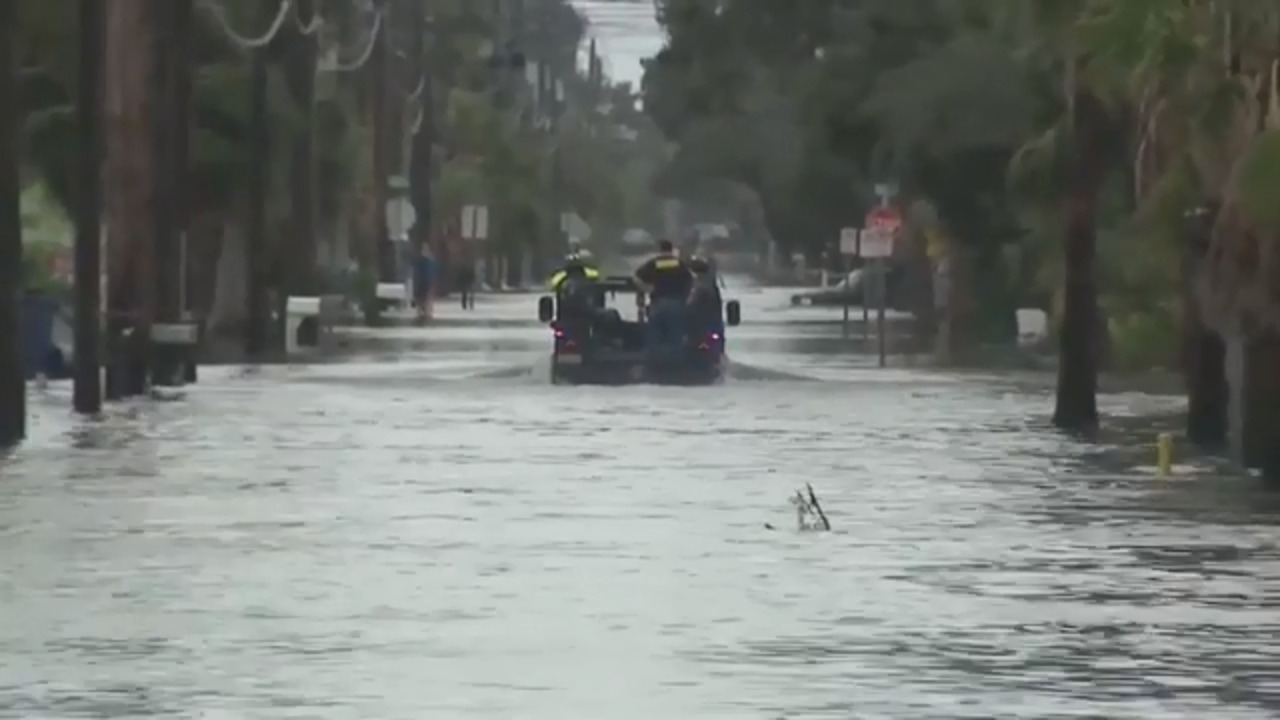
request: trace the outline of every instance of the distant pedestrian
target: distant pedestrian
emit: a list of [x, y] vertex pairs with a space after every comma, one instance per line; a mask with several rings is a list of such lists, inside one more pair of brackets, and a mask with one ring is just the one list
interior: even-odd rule
[[456, 278], [457, 288], [460, 295], [461, 308], [465, 310], [474, 309], [477, 274], [474, 262], [468, 258], [464, 258], [459, 265]]
[[419, 257], [415, 260], [413, 278], [414, 298], [418, 319], [424, 322], [433, 318], [433, 299], [434, 283], [437, 272], [437, 266], [435, 258], [430, 248], [424, 244], [420, 251]]

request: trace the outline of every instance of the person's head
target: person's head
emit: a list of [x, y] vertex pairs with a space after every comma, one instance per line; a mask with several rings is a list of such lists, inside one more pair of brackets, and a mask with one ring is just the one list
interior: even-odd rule
[[658, 249], [660, 253], [669, 255], [674, 254], [674, 245], [669, 239], [661, 239], [658, 244]]
[[590, 250], [585, 248], [580, 248], [575, 254], [583, 264], [588, 264], [593, 263], [594, 257]]
[[575, 252], [566, 255], [563, 261], [563, 265], [565, 269], [583, 268], [585, 264], [580, 254]]

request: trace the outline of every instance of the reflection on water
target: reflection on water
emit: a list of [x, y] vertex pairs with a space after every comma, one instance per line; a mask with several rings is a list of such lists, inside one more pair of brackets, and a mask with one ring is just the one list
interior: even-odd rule
[[[443, 354], [407, 352], [398, 362], [211, 371], [184, 401], [127, 405], [94, 422], [78, 423], [65, 412], [66, 397], [36, 398], [32, 442], [0, 467], [3, 593], [0, 597], [0, 717], [523, 718], [1173, 717], [1268, 718], [1279, 712], [1280, 559], [1277, 498], [1186, 457], [1187, 472], [1165, 482], [1151, 477], [1148, 438], [1178, 407], [1167, 399], [1112, 395], [1103, 407], [1132, 411], [1092, 444], [1049, 429], [1046, 390], [1025, 381], [855, 367], [814, 375], [819, 359], [787, 350], [789, 328], [778, 323], [744, 328], [743, 367], [812, 379], [734, 380], [710, 389], [549, 387], [525, 354], [524, 374], [475, 376], [515, 366], [505, 345], [529, 328], [475, 327], [470, 366], [462, 342]], [[764, 523], [790, 528], [789, 494], [805, 482], [813, 483], [834, 526], [832, 533], [767, 532]]]

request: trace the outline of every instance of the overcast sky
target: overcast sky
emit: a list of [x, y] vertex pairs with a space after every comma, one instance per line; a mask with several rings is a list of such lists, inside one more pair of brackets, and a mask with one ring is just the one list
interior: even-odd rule
[[590, 25], [589, 32], [597, 41], [597, 45], [604, 59], [606, 72], [615, 81], [629, 81], [638, 87], [642, 73], [641, 60], [651, 56], [660, 49], [663, 39], [655, 18], [652, 0], [573, 0], [573, 4], [587, 17]]

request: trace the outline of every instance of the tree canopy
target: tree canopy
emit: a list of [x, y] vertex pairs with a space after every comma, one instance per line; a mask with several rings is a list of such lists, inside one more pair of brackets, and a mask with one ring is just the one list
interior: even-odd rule
[[1267, 3], [1145, 0], [1059, 0], [1054, 2], [913, 0], [809, 0], [796, 4], [763, 0], [657, 0], [666, 45], [647, 67], [642, 90], [647, 111], [678, 148], [659, 180], [660, 193], [688, 197], [726, 181], [758, 196], [768, 237], [790, 250], [816, 255], [833, 248], [841, 226], [856, 225], [873, 200], [872, 186], [883, 180], [899, 182], [906, 205], [927, 204], [939, 231], [972, 260], [981, 278], [978, 302], [1011, 313], [1013, 301], [1054, 307], [1061, 286], [1062, 226], [1071, 168], [1080, 154], [1072, 119], [1085, 96], [1096, 98], [1107, 125], [1094, 148], [1101, 196], [1097, 212], [1103, 307], [1112, 324], [1144, 324], [1132, 350], [1150, 356], [1151, 333], [1167, 338], [1157, 352], [1172, 362], [1184, 213], [1201, 202], [1220, 203], [1224, 209], [1214, 236], [1215, 255], [1205, 268], [1204, 303], [1218, 323], [1231, 323], [1243, 313], [1280, 319], [1274, 194], [1280, 189], [1274, 129], [1280, 121], [1276, 63], [1280, 58], [1280, 10]]
[[[507, 228], [495, 228], [495, 248], [524, 247], [532, 240], [524, 229], [550, 227], [549, 156], [555, 146], [563, 153], [565, 204], [605, 229], [644, 223], [656, 213], [649, 192], [657, 133], [649, 119], [628, 110], [636, 105], [630, 89], [614, 87], [596, 68], [582, 68], [578, 50], [585, 43], [586, 23], [566, 0], [529, 0], [522, 21], [498, 13], [502, 4], [446, 0], [394, 0], [387, 11], [395, 17], [384, 24], [393, 59], [391, 91], [404, 158], [411, 133], [423, 120], [419, 101], [423, 72], [429, 72], [438, 129], [434, 150], [435, 218], [442, 224], [467, 202], [486, 202], [498, 208]], [[290, 5], [270, 46], [269, 104], [272, 145], [269, 215], [273, 227], [285, 222], [288, 213], [290, 146], [285, 140], [303, 123], [314, 121], [317, 223], [323, 234], [347, 232], [355, 218], [366, 218], [371, 177], [370, 53], [376, 6], [351, 0], [314, 0], [315, 18], [301, 17], [297, 1]], [[278, 5], [257, 0], [200, 0], [196, 5], [198, 25], [195, 43], [193, 173], [199, 193], [192, 212], [231, 228], [240, 225], [250, 158], [251, 41], [270, 32]], [[28, 180], [41, 180], [64, 208], [73, 204], [74, 112], [77, 60], [76, 4], [18, 0], [23, 111], [22, 157]], [[529, 60], [551, 66], [566, 81], [565, 120], [553, 136], [531, 119], [546, 106], [537, 106], [522, 69], [506, 67], [498, 60], [518, 44]], [[303, 108], [292, 93], [288, 46], [314, 23], [318, 52], [314, 105]], [[422, 37], [414, 38], [412, 13], [427, 15]], [[424, 48], [427, 67], [411, 67], [415, 44]], [[639, 141], [620, 142], [615, 128], [624, 126], [640, 136]], [[405, 174], [405, 162], [394, 162], [389, 172]], [[607, 112], [601, 111], [603, 95], [614, 99]]]

